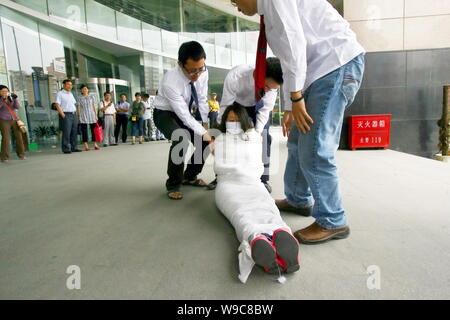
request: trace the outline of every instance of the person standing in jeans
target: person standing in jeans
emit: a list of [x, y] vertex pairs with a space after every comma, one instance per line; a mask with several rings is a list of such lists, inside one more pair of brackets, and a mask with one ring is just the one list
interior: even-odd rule
[[127, 101], [127, 95], [125, 94], [121, 94], [120, 97], [120, 101], [117, 103], [116, 108], [117, 114], [116, 112], [116, 116], [115, 139], [117, 144], [119, 142], [119, 138], [120, 130], [122, 130], [122, 143], [126, 143], [127, 139], [127, 131], [129, 112], [130, 105]]
[[142, 97], [140, 93], [135, 93], [135, 100], [132, 105], [130, 111], [130, 120], [132, 123], [132, 145], [135, 145], [136, 141], [136, 136], [140, 137], [139, 138], [139, 144], [143, 144], [144, 127], [144, 123], [145, 105], [142, 101]]
[[[267, 51], [267, 44], [280, 60], [284, 78], [285, 113], [282, 124], [284, 134], [288, 136], [288, 158], [285, 171], [284, 184], [286, 198], [275, 202], [280, 210], [296, 212], [301, 215], [312, 215], [316, 221], [305, 228], [298, 230], [295, 235], [301, 244], [317, 244], [336, 239], [343, 239], [349, 236], [350, 230], [342, 201], [335, 157], [339, 144], [345, 110], [351, 105], [360, 87], [364, 73], [365, 49], [358, 43], [356, 35], [350, 28], [349, 24], [327, 0], [304, 1], [292, 0], [275, 1], [269, 0], [231, 0], [243, 14], [251, 16], [257, 14], [261, 16], [261, 25], [257, 57], [262, 57]], [[256, 73], [262, 69], [257, 68]]]
[[73, 152], [83, 152], [77, 148], [77, 138], [78, 122], [76, 114], [76, 105], [77, 103], [71, 91], [73, 85], [71, 80], [67, 79], [63, 81], [63, 89], [57, 93], [56, 98], [56, 107], [59, 114], [62, 119], [62, 152], [66, 154], [70, 154]]
[[[208, 80], [208, 73], [205, 62], [206, 54], [201, 44], [194, 41], [181, 44], [178, 55], [178, 66], [165, 74], [155, 102], [154, 120], [157, 127], [172, 143], [169, 154], [167, 173], [169, 177], [166, 182], [167, 195], [170, 199], [177, 200], [182, 199], [183, 195], [180, 191], [180, 185], [203, 187], [207, 185], [202, 179], [198, 179], [197, 175], [201, 173], [205, 162], [209, 154], [208, 145], [212, 140], [207, 131], [208, 123], [208, 106], [207, 102]], [[191, 141], [196, 149], [184, 171], [184, 158]], [[193, 113], [196, 108], [199, 112], [203, 125], [195, 119]]]
[[22, 137], [22, 133], [13, 114], [11, 114], [20, 108], [19, 100], [17, 96], [13, 94], [9, 95], [9, 88], [3, 85], [0, 85], [0, 129], [2, 136], [2, 141], [0, 157], [1, 162], [5, 163], [9, 163], [9, 153], [11, 134], [11, 130], [13, 130], [16, 141], [16, 153], [20, 160], [25, 160], [25, 148]]

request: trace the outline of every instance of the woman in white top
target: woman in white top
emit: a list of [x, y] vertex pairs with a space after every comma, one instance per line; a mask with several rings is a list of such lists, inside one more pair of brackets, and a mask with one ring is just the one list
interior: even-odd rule
[[280, 216], [280, 212], [260, 178], [264, 168], [261, 157], [262, 147], [262, 136], [253, 128], [244, 107], [234, 104], [225, 111], [219, 129], [223, 134], [217, 137], [214, 143], [215, 162], [214, 167], [217, 178], [217, 184], [215, 196], [217, 207], [228, 219], [235, 229], [237, 237], [241, 243], [239, 256], [240, 272], [239, 279], [245, 284], [254, 264], [261, 266], [267, 272], [273, 274], [279, 274], [283, 271], [289, 273], [297, 271], [299, 267], [299, 252], [298, 243], [292, 234], [290, 229]]
[[88, 143], [88, 125], [90, 128], [91, 134], [94, 145], [95, 150], [100, 150], [100, 148], [97, 144], [95, 139], [94, 128], [98, 120], [96, 112], [96, 106], [95, 101], [93, 96], [89, 95], [89, 89], [86, 85], [82, 84], [80, 88], [82, 95], [78, 97], [77, 101], [78, 107], [79, 122], [81, 126], [82, 136], [86, 151], [90, 151]]

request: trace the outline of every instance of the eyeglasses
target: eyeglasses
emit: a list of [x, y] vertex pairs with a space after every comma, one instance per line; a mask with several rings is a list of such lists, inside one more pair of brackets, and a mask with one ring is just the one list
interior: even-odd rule
[[195, 71], [189, 70], [187, 70], [183, 65], [183, 68], [187, 74], [187, 75], [192, 76], [198, 75], [204, 73], [207, 69], [206, 65], [205, 65], [200, 69]]

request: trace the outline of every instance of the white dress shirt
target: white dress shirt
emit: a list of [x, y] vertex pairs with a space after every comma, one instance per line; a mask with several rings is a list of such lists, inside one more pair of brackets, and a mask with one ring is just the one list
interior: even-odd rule
[[285, 102], [287, 111], [291, 109], [290, 92], [305, 90], [315, 81], [344, 65], [365, 51], [356, 39], [356, 35], [350, 28], [349, 24], [327, 0], [257, 0], [258, 13], [264, 17], [267, 41], [275, 56], [279, 58], [283, 69]]
[[[154, 105], [156, 109], [170, 111], [174, 112], [187, 127], [193, 130], [195, 134], [203, 135], [207, 132], [204, 128], [192, 115], [189, 110], [189, 104], [191, 100], [191, 90], [190, 81], [184, 74], [181, 68], [178, 66], [171, 70], [170, 70], [164, 75], [161, 86], [155, 99]], [[194, 84], [197, 93], [201, 118], [204, 123], [208, 123], [208, 117], [209, 109], [207, 101], [208, 83], [209, 76], [207, 71], [205, 71]]]
[[[217, 121], [220, 122], [226, 108], [236, 102], [246, 107], [256, 106], [254, 74], [255, 67], [246, 64], [237, 66], [230, 70], [225, 79], [221, 105]], [[255, 128], [258, 132], [262, 132], [269, 119], [270, 113], [273, 109], [276, 102], [277, 94], [277, 90], [271, 90], [266, 92], [263, 98], [264, 105], [257, 114]]]
[[57, 92], [56, 99], [56, 103], [58, 103], [61, 107], [63, 112], [76, 112], [76, 106], [77, 102], [73, 95], [71, 91], [61, 90]]

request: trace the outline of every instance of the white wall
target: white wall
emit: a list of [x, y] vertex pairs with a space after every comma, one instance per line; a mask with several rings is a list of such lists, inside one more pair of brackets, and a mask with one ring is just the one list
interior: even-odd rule
[[423, 49], [444, 48], [450, 47], [450, 0], [344, 0], [344, 16], [350, 23], [352, 28], [357, 34], [359, 40], [368, 52]]

